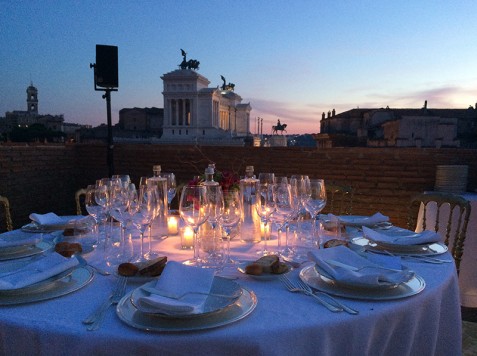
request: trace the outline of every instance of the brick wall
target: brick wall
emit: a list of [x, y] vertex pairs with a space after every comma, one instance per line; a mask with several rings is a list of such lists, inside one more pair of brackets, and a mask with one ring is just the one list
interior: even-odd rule
[[[336, 148], [326, 149], [287, 147], [265, 148], [243, 147], [215, 147], [140, 145], [116, 144], [114, 150], [114, 160], [115, 172], [119, 174], [129, 174], [136, 184], [141, 176], [151, 176], [153, 164], [161, 164], [163, 171], [175, 172], [179, 184], [185, 183], [195, 175], [202, 174], [208, 163], [213, 160], [219, 170], [229, 170], [243, 175], [246, 165], [253, 165], [256, 172], [273, 172], [279, 175], [304, 174], [338, 184], [350, 185], [355, 189], [353, 214], [366, 215], [379, 211], [389, 216], [395, 224], [405, 226], [408, 200], [414, 193], [433, 189], [436, 166], [442, 164], [469, 164], [468, 190], [473, 191], [477, 188], [477, 150], [449, 149], [383, 148]], [[40, 145], [36, 146], [0, 146], [0, 194], [9, 197], [12, 207], [12, 215], [16, 228], [28, 221], [28, 214], [33, 211], [41, 213], [52, 211], [62, 214], [75, 214], [74, 191], [93, 183], [97, 179], [109, 175], [106, 160], [107, 150], [104, 144], [78, 144], [53, 146]]]

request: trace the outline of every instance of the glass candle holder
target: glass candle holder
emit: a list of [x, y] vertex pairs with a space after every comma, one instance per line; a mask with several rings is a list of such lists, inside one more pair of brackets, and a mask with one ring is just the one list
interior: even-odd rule
[[169, 215], [167, 218], [167, 223], [168, 235], [177, 235], [179, 232], [179, 223], [180, 217], [177, 215]]
[[194, 243], [194, 233], [192, 228], [188, 226], [186, 226], [180, 229], [181, 244], [181, 248], [184, 249], [193, 249]]

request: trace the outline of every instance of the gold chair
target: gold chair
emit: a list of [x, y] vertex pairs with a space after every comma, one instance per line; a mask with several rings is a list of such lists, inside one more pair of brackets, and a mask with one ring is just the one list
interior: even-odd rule
[[337, 215], [351, 215], [352, 211], [353, 199], [354, 192], [352, 187], [333, 184], [326, 184], [327, 198], [327, 203], [324, 209], [323, 213], [329, 213]]
[[9, 231], [13, 230], [13, 225], [11, 217], [10, 206], [8, 198], [4, 197], [5, 196], [0, 196], [0, 204], [3, 205], [4, 215], [6, 230]]
[[77, 190], [75, 194], [76, 208], [77, 215], [83, 215], [83, 210], [84, 202], [86, 194], [86, 189], [82, 189], [84, 188]]
[[[462, 197], [451, 193], [435, 192], [417, 194], [413, 197], [409, 208], [408, 223], [408, 228], [414, 231], [417, 227], [418, 210], [422, 207], [422, 230], [432, 230], [438, 233], [445, 238], [444, 243], [448, 246], [452, 242], [451, 252], [456, 264], [457, 273], [459, 273], [460, 265], [462, 259], [467, 228], [471, 211], [471, 206], [469, 201]], [[436, 203], [436, 216], [435, 221], [427, 221], [427, 213], [430, 203]], [[442, 216], [442, 207], [447, 205], [449, 206], [449, 217]]]

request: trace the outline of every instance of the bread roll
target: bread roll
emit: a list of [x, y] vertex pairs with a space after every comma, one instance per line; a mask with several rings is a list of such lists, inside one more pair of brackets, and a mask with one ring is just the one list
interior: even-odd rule
[[331, 239], [324, 243], [323, 247], [326, 248], [334, 247], [344, 245], [344, 246], [348, 246], [348, 242], [343, 240], [335, 239]]
[[119, 275], [128, 277], [136, 275], [139, 270], [139, 269], [137, 266], [132, 263], [121, 263], [118, 267], [118, 273]]
[[245, 268], [245, 272], [246, 274], [255, 275], [260, 275], [263, 273], [263, 269], [262, 265], [255, 263], [250, 263], [252, 264], [248, 264]]

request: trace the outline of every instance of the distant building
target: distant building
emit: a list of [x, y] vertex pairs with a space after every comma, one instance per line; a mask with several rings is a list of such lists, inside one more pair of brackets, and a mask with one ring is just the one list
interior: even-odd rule
[[477, 109], [471, 106], [467, 109], [429, 109], [426, 102], [422, 109], [392, 109], [388, 107], [384, 109], [354, 109], [338, 114], [334, 110], [329, 112], [327, 116], [323, 112], [320, 133], [313, 135], [318, 147], [358, 146], [379, 147], [477, 147]]
[[56, 131], [63, 132], [63, 127], [64, 119], [63, 115], [40, 115], [38, 109], [39, 100], [38, 99], [38, 89], [31, 83], [26, 90], [27, 96], [27, 111], [16, 110], [11, 112], [6, 112], [5, 117], [5, 122], [3, 126], [4, 132], [10, 132], [15, 127], [27, 127], [37, 123], [42, 124], [47, 128]]
[[160, 138], [162, 134], [164, 117], [164, 109], [155, 107], [149, 108], [138, 108], [124, 108], [119, 111], [119, 128], [123, 130], [135, 132], [148, 132], [157, 137]]
[[234, 92], [234, 86], [228, 86], [209, 88], [210, 81], [192, 69], [179, 69], [163, 75], [164, 117], [162, 136], [158, 142], [171, 143], [197, 143], [243, 145], [245, 137], [250, 136], [250, 117], [251, 107], [249, 103], [242, 103], [242, 98]]

